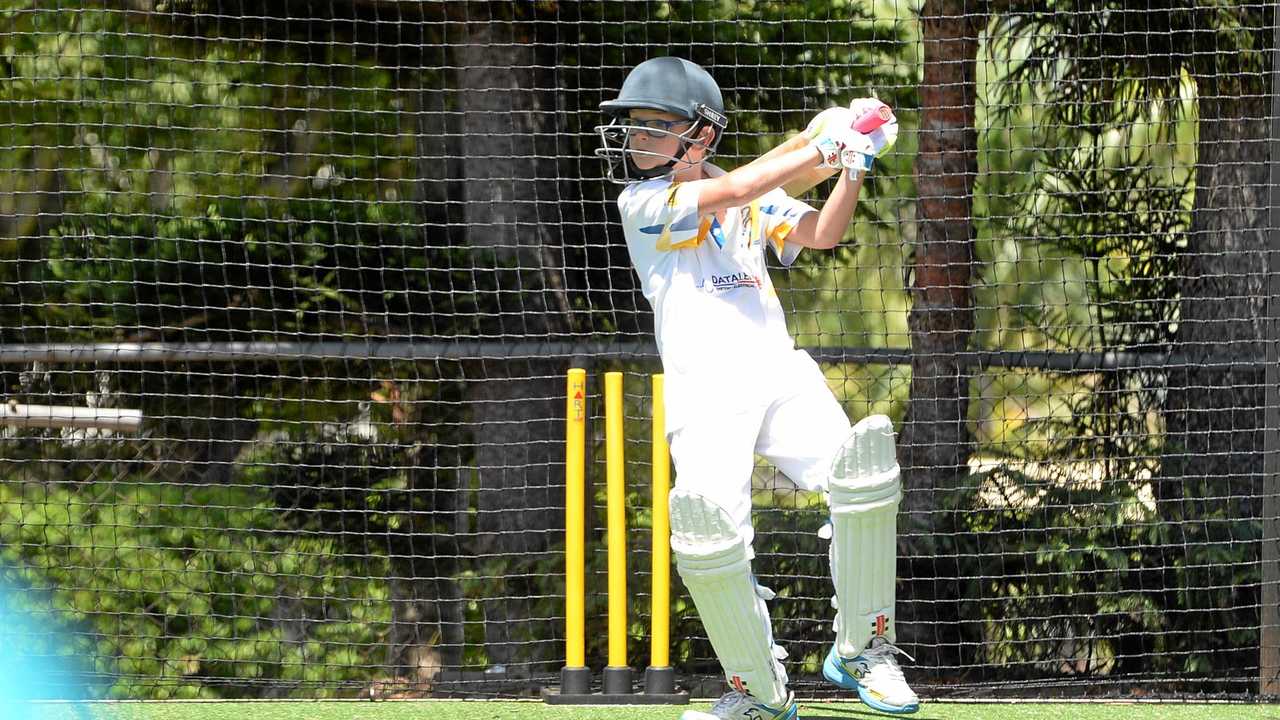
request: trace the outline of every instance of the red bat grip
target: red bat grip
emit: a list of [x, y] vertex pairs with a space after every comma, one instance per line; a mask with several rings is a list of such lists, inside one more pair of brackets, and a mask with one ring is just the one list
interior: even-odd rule
[[868, 112], [856, 120], [852, 127], [857, 131], [863, 134], [869, 134], [890, 120], [893, 116], [892, 109], [886, 105], [881, 104], [880, 106]]

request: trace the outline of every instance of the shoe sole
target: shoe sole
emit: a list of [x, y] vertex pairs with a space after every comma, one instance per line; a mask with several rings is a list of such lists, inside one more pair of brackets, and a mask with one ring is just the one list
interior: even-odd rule
[[[708, 712], [691, 710], [683, 712], [680, 720], [720, 720], [717, 716], [713, 715]], [[778, 715], [773, 716], [771, 720], [799, 720], [798, 713], [798, 705], [794, 704], [784, 712]]]
[[823, 664], [823, 676], [830, 682], [846, 690], [856, 691], [861, 702], [875, 710], [885, 713], [903, 715], [917, 712], [919, 708], [919, 703], [902, 706], [891, 706], [883, 703], [870, 696], [869, 692], [859, 683], [857, 679], [847, 672], [839, 661], [833, 647]]

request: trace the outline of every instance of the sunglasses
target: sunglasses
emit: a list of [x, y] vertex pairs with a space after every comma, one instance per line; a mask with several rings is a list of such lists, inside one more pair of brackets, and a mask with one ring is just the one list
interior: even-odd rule
[[643, 119], [629, 118], [624, 120], [626, 125], [638, 128], [639, 134], [650, 139], [658, 139], [671, 133], [674, 126], [685, 124], [692, 124], [692, 120], [680, 119], [670, 121], [659, 119]]

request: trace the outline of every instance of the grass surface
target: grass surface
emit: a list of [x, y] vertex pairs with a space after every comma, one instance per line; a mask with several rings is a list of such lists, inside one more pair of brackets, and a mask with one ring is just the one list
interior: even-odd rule
[[[300, 702], [136, 703], [75, 706], [51, 704], [36, 707], [29, 720], [603, 720], [678, 720], [683, 706], [549, 706], [534, 702], [442, 701], [382, 702], [340, 702], [304, 701]], [[985, 704], [926, 703], [917, 714], [904, 717], [920, 720], [1280, 720], [1280, 705], [1195, 704], [1185, 703], [1155, 704], [1110, 703], [1078, 704], [1003, 703]], [[800, 720], [871, 720], [893, 717], [877, 713], [857, 703], [802, 703]], [[694, 703], [690, 707], [706, 709], [710, 703]], [[20, 714], [14, 720], [28, 720]]]

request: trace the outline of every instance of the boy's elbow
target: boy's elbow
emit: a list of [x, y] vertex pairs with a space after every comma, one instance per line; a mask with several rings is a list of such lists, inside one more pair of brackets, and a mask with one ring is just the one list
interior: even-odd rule
[[830, 231], [815, 233], [812, 248], [824, 250], [829, 250], [838, 246], [843, 238], [842, 233]]

